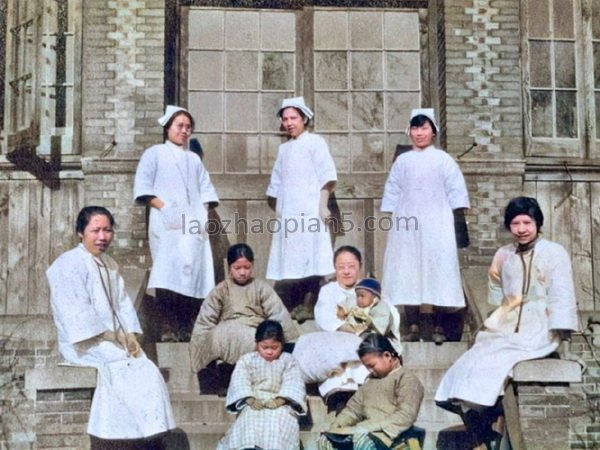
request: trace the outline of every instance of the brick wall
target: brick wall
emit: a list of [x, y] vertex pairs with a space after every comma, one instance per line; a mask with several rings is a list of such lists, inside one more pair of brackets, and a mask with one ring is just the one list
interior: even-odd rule
[[93, 389], [69, 389], [67, 390], [52, 390], [38, 391], [35, 404], [35, 415], [36, 449], [88, 449], [90, 444], [90, 439], [86, 432], [93, 393]]
[[0, 322], [0, 448], [13, 450], [32, 449], [32, 443], [36, 441], [35, 428], [34, 401], [25, 395], [25, 370], [33, 368], [58, 364], [58, 358], [54, 336], [50, 321], [46, 318], [30, 318], [13, 316], [5, 318]]
[[118, 228], [112, 251], [121, 264], [146, 266], [147, 250], [143, 248], [145, 237], [145, 208], [134, 205], [132, 197], [133, 175], [137, 161], [144, 149], [162, 141], [162, 131], [155, 120], [163, 114], [164, 105], [165, 0], [160, 0], [86, 0], [83, 4], [83, 113], [82, 144], [85, 203], [107, 206], [116, 217]]

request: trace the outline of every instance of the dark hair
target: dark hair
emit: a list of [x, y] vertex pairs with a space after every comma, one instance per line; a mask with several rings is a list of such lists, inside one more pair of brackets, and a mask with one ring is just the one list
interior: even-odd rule
[[397, 351], [392, 345], [388, 338], [380, 334], [376, 333], [370, 333], [365, 336], [359, 347], [357, 351], [359, 358], [361, 358], [367, 354], [374, 353], [382, 354], [385, 352], [389, 352], [393, 357], [399, 358]]
[[516, 216], [524, 214], [534, 219], [536, 223], [538, 231], [543, 227], [544, 217], [540, 207], [536, 199], [531, 197], [517, 197], [510, 200], [506, 208], [504, 216], [504, 224], [507, 229], [510, 230], [510, 225], [512, 221]]
[[283, 344], [285, 344], [283, 329], [280, 323], [276, 321], [272, 320], [265, 320], [258, 325], [255, 334], [255, 340], [257, 343], [268, 339], [272, 339]]
[[184, 115], [188, 117], [191, 123], [192, 131], [193, 132], [195, 128], [195, 122], [191, 114], [187, 111], [179, 110], [171, 116], [167, 122], [164, 126], [164, 130], [167, 131], [171, 126], [176, 117], [181, 116], [179, 115]]
[[424, 125], [425, 123], [429, 123], [432, 129], [434, 135], [436, 135], [436, 127], [432, 120], [428, 117], [422, 114], [421, 114], [414, 116], [410, 121], [409, 127], [420, 127]]
[[346, 252], [351, 254], [355, 256], [361, 266], [362, 266], [362, 257], [361, 253], [356, 247], [349, 245], [345, 245], [340, 247], [334, 252], [334, 256], [333, 260], [334, 264], [340, 254]]
[[254, 262], [254, 255], [251, 247], [246, 244], [242, 243], [232, 245], [227, 252], [227, 262], [230, 267], [235, 261], [241, 258], [246, 258], [250, 262]]
[[115, 227], [116, 223], [113, 216], [108, 209], [100, 206], [87, 206], [81, 209], [76, 220], [76, 233], [83, 233], [85, 229], [89, 223], [92, 217], [98, 215], [102, 215], [106, 216], [109, 220], [111, 227]]
[[302, 118], [305, 125], [308, 125], [310, 122], [310, 120], [302, 110], [294, 106], [288, 106], [284, 108], [281, 108], [278, 114], [281, 120], [284, 111], [287, 109], [292, 108], [296, 110]]

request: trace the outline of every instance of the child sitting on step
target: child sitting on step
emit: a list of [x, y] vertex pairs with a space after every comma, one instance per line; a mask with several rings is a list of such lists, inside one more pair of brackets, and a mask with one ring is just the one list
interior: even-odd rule
[[293, 356], [288, 353], [283, 353], [284, 335], [281, 323], [271, 320], [266, 320], [257, 326], [255, 337], [256, 351], [247, 354], [240, 358], [233, 372], [226, 399], [226, 407], [229, 412], [239, 415], [224, 437], [219, 443], [217, 450], [256, 448], [269, 449], [288, 449], [292, 450], [300, 448], [298, 416], [306, 413], [305, 386], [298, 366]]
[[375, 332], [367, 335], [359, 346], [358, 353], [361, 361], [370, 372], [369, 376], [336, 418], [328, 431], [324, 432], [318, 443], [318, 450], [348, 449], [370, 450], [419, 448], [417, 444], [420, 439], [412, 437], [417, 434], [413, 426], [418, 414], [424, 394], [423, 386], [415, 376], [402, 367], [401, 359], [388, 338]]

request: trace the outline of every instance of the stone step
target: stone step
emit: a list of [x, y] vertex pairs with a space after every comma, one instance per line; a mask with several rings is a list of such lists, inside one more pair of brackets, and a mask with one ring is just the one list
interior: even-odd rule
[[[202, 425], [189, 423], [178, 424], [178, 428], [186, 435], [189, 446], [189, 450], [207, 450], [216, 448], [219, 441], [226, 433], [230, 425]], [[300, 430], [300, 437], [303, 450], [317, 450], [316, 444], [320, 434], [316, 432]]]
[[407, 367], [420, 367], [449, 368], [468, 348], [468, 342], [447, 342], [442, 345], [436, 345], [430, 342], [403, 342], [403, 353], [404, 365]]

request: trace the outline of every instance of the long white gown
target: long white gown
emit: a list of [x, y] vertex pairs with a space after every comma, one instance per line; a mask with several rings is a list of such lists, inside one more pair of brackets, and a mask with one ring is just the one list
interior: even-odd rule
[[336, 331], [344, 322], [336, 317], [336, 304], [351, 301], [356, 302], [354, 288], [345, 289], [334, 280], [321, 288], [315, 310], [315, 318], [317, 326], [324, 331], [319, 331], [301, 335], [294, 348], [293, 354], [297, 361], [306, 383], [319, 383], [319, 393], [325, 397], [337, 391], [355, 391], [364, 381], [369, 373], [359, 360], [357, 350], [362, 340], [359, 336], [346, 332]]
[[207, 203], [219, 201], [218, 196], [208, 173], [197, 154], [168, 142], [148, 148], [143, 154], [137, 167], [134, 184], [134, 199], [144, 196], [156, 196], [176, 211], [182, 222], [180, 229], [171, 229], [166, 226], [159, 210], [150, 208], [148, 237], [153, 263], [148, 285], [149, 292], [153, 293], [155, 288], [167, 289], [192, 298], [205, 298], [215, 285], [212, 253], [208, 236], [203, 230], [208, 220]]
[[74, 364], [96, 368], [98, 372], [97, 385], [92, 402], [88, 427], [89, 434], [105, 439], [136, 439], [150, 436], [172, 429], [175, 425], [166, 385], [157, 367], [143, 354], [137, 358], [128, 355], [124, 349], [112, 342], [100, 340], [98, 336], [106, 331], [115, 331], [119, 322], [126, 332], [141, 333], [141, 328], [132, 303], [125, 290], [123, 278], [119, 275], [117, 264], [107, 255], [96, 258], [82, 244], [58, 257], [46, 272], [50, 286], [52, 311], [57, 330], [59, 351], [66, 360]]
[[445, 152], [431, 146], [423, 150], [412, 150], [400, 155], [393, 165], [384, 189], [381, 212], [392, 212], [390, 228], [384, 258], [382, 282], [382, 295], [395, 305], [413, 305], [428, 304], [445, 307], [465, 307], [465, 302], [461, 282], [455, 235], [453, 210], [470, 206], [465, 180], [456, 162]]
[[276, 213], [279, 225], [274, 230], [267, 269], [266, 278], [272, 280], [299, 279], [311, 276], [324, 276], [334, 273], [333, 252], [330, 234], [326, 225], [319, 216], [319, 207], [320, 191], [327, 183], [337, 180], [336, 169], [325, 140], [318, 135], [305, 132], [295, 139], [291, 139], [280, 146], [277, 158], [272, 172], [270, 184], [266, 192], [267, 196], [277, 198]]
[[[506, 245], [498, 250], [493, 260], [489, 273], [489, 303], [499, 306], [484, 323], [484, 329], [477, 334], [475, 344], [449, 368], [439, 385], [435, 398], [438, 403], [457, 400], [491, 407], [503, 392], [505, 382], [517, 362], [543, 357], [556, 350], [559, 345], [559, 338], [549, 330], [560, 329], [577, 330], [578, 326], [575, 295], [570, 257], [562, 246], [541, 238], [535, 245], [533, 250], [524, 254], [525, 269], [514, 244]], [[529, 270], [531, 274], [528, 293], [524, 298], [522, 294], [523, 283]], [[523, 308], [520, 321], [519, 332], [515, 332], [521, 303]]]

